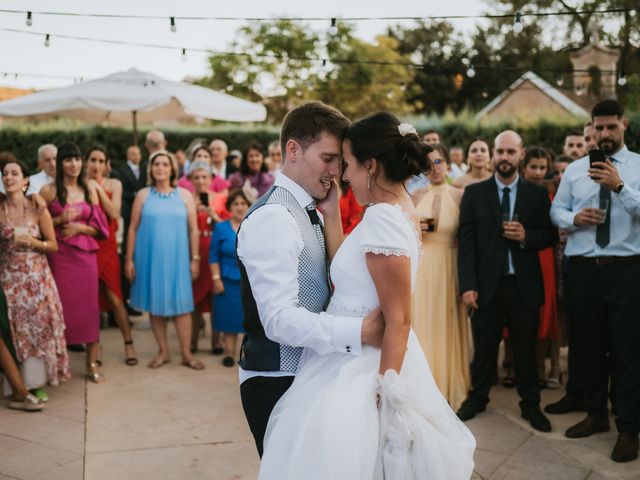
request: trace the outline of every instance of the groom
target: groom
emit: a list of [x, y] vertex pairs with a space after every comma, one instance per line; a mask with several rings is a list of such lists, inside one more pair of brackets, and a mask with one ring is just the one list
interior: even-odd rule
[[[340, 317], [324, 313], [331, 296], [329, 265], [343, 238], [335, 180], [340, 174], [341, 146], [343, 136], [351, 122], [339, 111], [320, 102], [308, 102], [290, 111], [283, 121], [280, 138], [284, 159], [282, 169], [271, 189], [252, 206], [238, 230], [237, 251], [241, 275], [242, 300], [245, 314], [244, 327], [247, 333], [242, 344], [239, 373], [242, 404], [260, 456], [263, 452], [263, 440], [269, 417], [276, 403], [293, 382], [305, 346], [321, 354], [341, 352], [347, 355], [359, 355], [362, 344], [380, 346], [384, 325], [379, 313], [370, 313], [366, 318]], [[318, 214], [316, 200], [321, 202], [323, 217]]]

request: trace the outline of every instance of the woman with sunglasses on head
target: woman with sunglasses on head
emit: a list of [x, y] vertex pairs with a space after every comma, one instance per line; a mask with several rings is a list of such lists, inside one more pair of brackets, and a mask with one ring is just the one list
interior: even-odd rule
[[121, 284], [120, 262], [117, 249], [117, 239], [118, 221], [120, 217], [122, 201], [122, 183], [117, 179], [107, 177], [110, 169], [110, 161], [106, 148], [96, 145], [90, 149], [87, 155], [87, 177], [96, 182], [96, 189], [102, 207], [109, 221], [109, 236], [103, 240], [98, 240], [99, 248], [97, 255], [100, 284], [100, 311], [113, 311], [118, 326], [123, 336], [125, 351], [125, 363], [130, 366], [135, 366], [138, 362], [133, 344], [129, 319], [124, 302]]
[[432, 145], [433, 150], [428, 156], [433, 166], [429, 175], [430, 185], [424, 190], [413, 195], [417, 200], [416, 209], [420, 219], [423, 254], [416, 281], [416, 293], [412, 298], [412, 308], [413, 328], [421, 344], [438, 387], [453, 409], [457, 409], [466, 397], [469, 386], [469, 329], [466, 309], [458, 297], [457, 260], [456, 236], [458, 228], [459, 206], [464, 191], [447, 184], [447, 150], [441, 145]]

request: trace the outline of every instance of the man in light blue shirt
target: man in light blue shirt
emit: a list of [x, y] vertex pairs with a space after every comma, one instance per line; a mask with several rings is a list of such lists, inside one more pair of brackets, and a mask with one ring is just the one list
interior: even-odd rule
[[597, 103], [592, 112], [593, 129], [597, 144], [606, 159], [591, 164], [589, 155], [571, 163], [565, 171], [551, 209], [551, 219], [556, 226], [569, 232], [565, 254], [568, 258], [565, 273], [565, 290], [570, 314], [569, 334], [575, 339], [584, 399], [588, 417], [567, 430], [565, 435], [570, 438], [583, 438], [609, 429], [607, 402], [610, 357], [613, 362], [614, 392], [618, 414], [616, 421], [619, 437], [611, 455], [613, 461], [624, 462], [638, 458], [638, 435], [640, 427], [640, 311], [637, 306], [640, 288], [640, 155], [629, 151], [624, 143], [624, 134], [628, 123], [621, 105], [612, 99]]

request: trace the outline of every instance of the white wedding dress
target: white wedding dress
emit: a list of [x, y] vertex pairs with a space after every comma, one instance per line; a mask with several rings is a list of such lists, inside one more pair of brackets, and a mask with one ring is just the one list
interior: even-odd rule
[[[388, 372], [381, 381], [379, 375], [380, 350], [364, 345], [360, 356], [338, 353], [320, 355], [306, 348], [301, 366], [291, 387], [277, 404], [270, 418], [265, 438], [265, 448], [259, 475], [260, 480], [445, 480], [469, 480], [473, 470], [474, 437], [450, 408], [438, 389], [415, 334], [411, 330], [403, 365], [399, 376]], [[332, 261], [331, 276], [336, 289], [327, 311], [339, 315], [362, 316], [380, 305], [376, 290], [366, 265], [365, 254], [404, 255], [410, 258], [412, 284], [415, 280], [419, 262], [421, 243], [414, 225], [398, 205], [376, 204], [367, 209], [361, 222], [345, 240]], [[381, 409], [376, 405], [376, 392], [381, 394]]]

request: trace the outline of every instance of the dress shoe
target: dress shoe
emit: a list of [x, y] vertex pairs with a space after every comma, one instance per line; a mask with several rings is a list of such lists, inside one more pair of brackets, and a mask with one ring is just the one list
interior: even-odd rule
[[142, 312], [132, 307], [128, 304], [126, 304], [126, 309], [129, 316], [142, 316]]
[[458, 417], [461, 421], [466, 421], [471, 419], [475, 417], [477, 413], [485, 412], [487, 406], [480, 406], [471, 400], [467, 399], [461, 405], [456, 413]]
[[639, 446], [639, 441], [638, 434], [634, 435], [622, 432], [623, 433], [619, 433], [618, 439], [611, 454], [611, 460], [618, 462], [626, 462], [634, 460], [638, 458]]
[[566, 395], [558, 401], [554, 403], [548, 405], [544, 407], [544, 412], [551, 414], [564, 414], [574, 412], [586, 412], [586, 407], [581, 399], [577, 399], [568, 395]]
[[551, 432], [551, 426], [550, 422], [540, 409], [538, 405], [533, 405], [531, 406], [521, 406], [521, 417], [526, 420], [528, 420], [531, 426], [535, 429], [542, 432]]
[[585, 438], [597, 433], [610, 431], [610, 429], [608, 417], [601, 417], [587, 416], [584, 420], [571, 427], [564, 433], [567, 438]]

